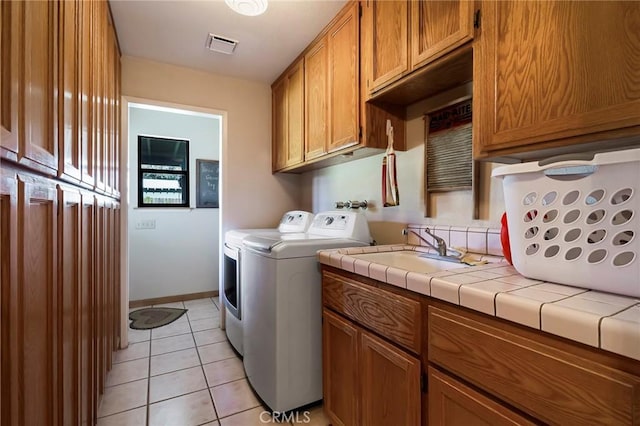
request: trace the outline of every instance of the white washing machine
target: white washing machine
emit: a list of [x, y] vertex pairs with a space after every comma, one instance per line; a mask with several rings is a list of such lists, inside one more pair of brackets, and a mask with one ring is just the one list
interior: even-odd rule
[[225, 306], [225, 315], [226, 333], [229, 340], [238, 353], [243, 354], [243, 331], [242, 318], [244, 309], [241, 266], [242, 262], [242, 240], [251, 235], [277, 238], [283, 235], [299, 235], [304, 236], [314, 217], [312, 213], [303, 211], [289, 211], [283, 215], [278, 228], [229, 230], [225, 234], [223, 274], [223, 289], [221, 299]]
[[287, 236], [277, 237], [249, 236], [244, 239], [242, 270], [245, 294], [244, 337], [244, 366], [250, 384], [271, 410], [280, 412], [292, 410], [322, 399], [321, 296], [321, 277], [317, 254], [317, 250], [369, 245], [371, 240], [367, 222], [364, 214], [350, 211], [332, 211], [317, 214], [304, 238]]

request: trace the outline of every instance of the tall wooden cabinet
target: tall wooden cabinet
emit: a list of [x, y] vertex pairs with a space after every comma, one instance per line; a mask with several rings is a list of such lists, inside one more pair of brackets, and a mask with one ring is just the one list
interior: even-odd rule
[[482, 21], [481, 32], [474, 46], [474, 155], [479, 158], [506, 155], [516, 155], [540, 149], [573, 146], [573, 150], [580, 149], [574, 144], [634, 136], [640, 134], [640, 66], [638, 28], [640, 21], [640, 3], [620, 1], [612, 2], [540, 2], [534, 1], [502, 2], [482, 1]]
[[106, 1], [71, 1], [23, 2], [13, 1], [0, 4], [0, 67], [0, 119], [1, 127], [0, 158], [0, 262], [0, 423], [4, 425], [95, 425], [99, 396], [103, 391], [105, 374], [111, 367], [111, 353], [119, 346], [119, 163], [119, 50]]

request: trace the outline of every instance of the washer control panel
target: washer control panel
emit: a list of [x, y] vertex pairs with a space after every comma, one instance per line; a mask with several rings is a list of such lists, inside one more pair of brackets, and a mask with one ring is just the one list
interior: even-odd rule
[[312, 213], [303, 211], [291, 211], [284, 214], [281, 220], [279, 225], [278, 230], [283, 233], [293, 232], [297, 233], [302, 232], [306, 232], [310, 225], [314, 217]]
[[319, 237], [340, 238], [353, 239], [368, 243], [370, 242], [370, 235], [366, 218], [362, 213], [354, 211], [328, 211], [317, 214], [308, 231], [308, 234]]

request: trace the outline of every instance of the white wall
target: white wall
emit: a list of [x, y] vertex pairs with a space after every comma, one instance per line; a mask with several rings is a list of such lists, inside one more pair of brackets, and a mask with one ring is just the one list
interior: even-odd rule
[[504, 205], [501, 182], [491, 180], [490, 171], [495, 165], [488, 163], [481, 165], [481, 187], [480, 220], [472, 220], [473, 207], [471, 191], [459, 191], [439, 194], [434, 197], [433, 217], [425, 218], [424, 185], [424, 137], [425, 133], [423, 115], [447, 103], [471, 94], [471, 84], [462, 87], [407, 107], [407, 151], [401, 152], [397, 151], [397, 173], [399, 189], [400, 206], [382, 208], [381, 197], [381, 174], [382, 154], [306, 173], [302, 176], [303, 180], [302, 208], [316, 212], [333, 208], [335, 201], [356, 200], [366, 199], [375, 206], [365, 211], [369, 221], [373, 238], [380, 244], [402, 242], [404, 238], [399, 231], [406, 223], [499, 227], [500, 216], [504, 210]]
[[221, 181], [222, 231], [235, 228], [277, 226], [283, 212], [299, 208], [300, 198], [299, 175], [271, 175], [271, 90], [268, 84], [239, 79], [142, 59], [124, 56], [122, 60], [122, 95], [126, 96], [149, 99], [178, 104], [226, 111], [228, 123], [223, 139]]
[[[188, 115], [170, 112], [147, 109], [131, 106], [129, 110], [129, 121], [130, 202], [128, 207], [129, 265], [129, 288], [131, 301], [180, 294], [185, 294], [216, 290], [218, 286], [219, 259], [219, 209], [196, 209], [196, 159], [219, 160], [221, 136], [221, 117]], [[137, 208], [138, 190], [138, 154], [137, 135], [151, 135], [189, 140], [190, 208]], [[136, 229], [136, 224], [144, 220], [155, 220], [155, 229]]]

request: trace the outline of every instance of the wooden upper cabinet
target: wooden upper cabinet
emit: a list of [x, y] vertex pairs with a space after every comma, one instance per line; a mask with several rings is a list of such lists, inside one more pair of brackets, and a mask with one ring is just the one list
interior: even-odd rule
[[304, 61], [300, 60], [291, 71], [287, 77], [287, 109], [288, 125], [286, 164], [288, 166], [294, 165], [302, 162], [304, 154]]
[[95, 62], [92, 53], [93, 10], [95, 7], [95, 2], [79, 2], [81, 18], [79, 24], [80, 39], [79, 42], [79, 73], [78, 77], [79, 83], [80, 103], [78, 120], [81, 140], [81, 176], [82, 182], [90, 186], [94, 186], [95, 178], [95, 141], [93, 128], [94, 128], [92, 115], [93, 111], [93, 91], [92, 66]]
[[34, 167], [43, 167], [49, 171], [57, 171], [58, 165], [58, 138], [56, 133], [57, 125], [57, 119], [56, 91], [58, 54], [56, 54], [58, 38], [57, 33], [59, 2], [50, 2], [29, 1], [24, 3], [22, 29], [25, 35], [22, 54], [24, 62], [22, 78], [24, 79], [22, 112], [20, 111], [25, 132], [21, 138], [20, 155], [19, 161]]
[[272, 136], [273, 140], [272, 145], [272, 167], [274, 171], [280, 170], [286, 166], [286, 153], [287, 143], [286, 139], [288, 134], [287, 123], [287, 107], [286, 84], [286, 79], [282, 78], [272, 86]]
[[18, 118], [19, 116], [17, 99], [22, 86], [21, 79], [22, 71], [23, 35], [21, 26], [24, 7], [24, 3], [11, 1], [0, 3], [0, 65], [1, 69], [0, 74], [0, 156], [17, 161], [19, 134]]
[[312, 47], [305, 57], [305, 160], [313, 159], [326, 153], [328, 141], [328, 119], [329, 115], [328, 110], [329, 106], [328, 101], [328, 55], [327, 38], [324, 37]]
[[474, 11], [474, 2], [462, 0], [442, 1], [408, 0], [404, 1], [364, 1], [364, 7], [369, 8], [368, 17], [364, 22], [371, 34], [367, 47], [371, 52], [371, 62], [368, 81], [369, 92], [374, 92], [396, 81], [404, 76], [450, 52], [473, 39], [474, 33], [473, 23]]
[[78, 74], [79, 30], [79, 3], [67, 1], [62, 1], [60, 5], [59, 46], [59, 58], [58, 119], [58, 137], [60, 149], [58, 175], [80, 181], [81, 177], [81, 143], [78, 118], [79, 106]]
[[412, 69], [441, 56], [473, 39], [473, 30], [474, 2], [466, 0], [426, 1], [410, 0], [410, 9], [411, 22], [410, 31], [411, 61]]
[[370, 19], [371, 47], [371, 78], [370, 88], [374, 89], [397, 79], [409, 69], [408, 54], [408, 2], [404, 1], [370, 1], [364, 6], [370, 8]]
[[353, 2], [345, 14], [329, 29], [328, 36], [329, 58], [329, 83], [330, 93], [329, 100], [330, 122], [329, 140], [327, 151], [329, 152], [359, 143], [359, 82], [360, 78], [359, 69], [359, 7], [357, 2]]
[[273, 132], [272, 151], [272, 168], [274, 172], [302, 162], [304, 154], [304, 62], [302, 58], [291, 67], [283, 77], [272, 85], [272, 117], [273, 121], [272, 128]]
[[481, 32], [474, 48], [474, 121], [481, 124], [474, 126], [474, 153], [477, 158], [526, 152], [542, 148], [550, 148], [640, 134], [640, 39], [637, 34], [640, 23], [640, 2], [540, 2], [536, 1], [498, 2], [482, 2]]

